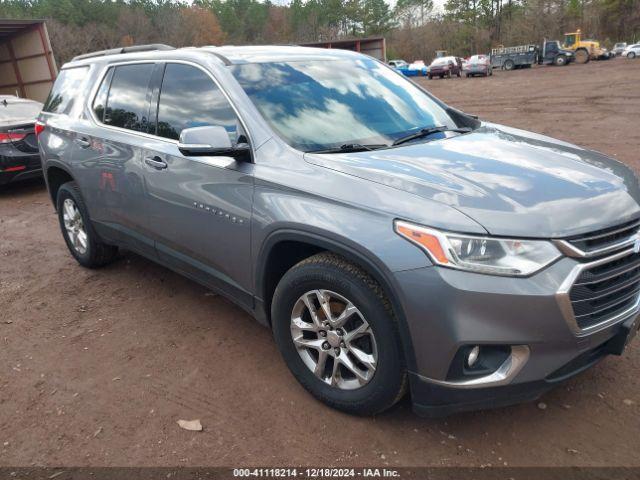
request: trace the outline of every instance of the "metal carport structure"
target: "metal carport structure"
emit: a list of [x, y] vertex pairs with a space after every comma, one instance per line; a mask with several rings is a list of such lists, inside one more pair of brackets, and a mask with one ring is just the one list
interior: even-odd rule
[[41, 20], [0, 19], [0, 94], [16, 95], [25, 98], [29, 98], [43, 102], [46, 98], [57, 75], [57, 67], [53, 54], [45, 22]]

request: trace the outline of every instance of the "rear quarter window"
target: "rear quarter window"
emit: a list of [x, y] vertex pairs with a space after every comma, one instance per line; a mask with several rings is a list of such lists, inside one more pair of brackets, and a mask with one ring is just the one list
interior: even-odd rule
[[83, 82], [87, 75], [89, 67], [76, 67], [62, 70], [58, 76], [50, 93], [44, 105], [43, 111], [45, 112], [68, 115], [72, 108], [76, 99], [81, 97], [81, 89]]

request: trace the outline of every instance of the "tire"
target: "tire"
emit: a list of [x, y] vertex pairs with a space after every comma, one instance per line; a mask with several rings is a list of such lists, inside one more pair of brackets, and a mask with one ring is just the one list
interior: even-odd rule
[[512, 60], [508, 60], [504, 62], [503, 66], [504, 70], [510, 71], [514, 69], [515, 67], [515, 65], [513, 61]]
[[634, 59], [636, 55], [635, 52], [631, 51], [627, 54], [627, 57], [630, 59]]
[[584, 64], [588, 63], [590, 59], [589, 57], [589, 53], [584, 49], [578, 49], [575, 53], [575, 59], [576, 63], [583, 64]]
[[461, 78], [461, 72], [458, 72], [457, 75], [458, 78]]
[[563, 66], [567, 64], [566, 57], [563, 55], [557, 55], [554, 60], [554, 64], [557, 66]]
[[428, 75], [428, 79], [431, 80], [433, 78], [432, 75]]
[[466, 78], [470, 78], [470, 74], [467, 73], [466, 76]]
[[[78, 186], [75, 182], [67, 182], [60, 187], [57, 194], [56, 205], [62, 235], [72, 256], [83, 266], [89, 268], [97, 268], [112, 262], [116, 258], [118, 251], [117, 247], [103, 243], [99, 238], [93, 227], [85, 204]], [[78, 226], [78, 231], [73, 236], [66, 224], [73, 224], [73, 229]], [[80, 235], [80, 231], [84, 232], [84, 236]], [[72, 211], [75, 215], [71, 215]], [[84, 237], [84, 245], [82, 240]]]
[[[326, 252], [313, 256], [295, 265], [283, 276], [274, 293], [272, 305], [272, 327], [276, 343], [289, 369], [299, 382], [315, 397], [329, 406], [348, 413], [360, 415], [375, 415], [389, 408], [402, 398], [407, 388], [407, 376], [396, 322], [391, 306], [382, 289], [366, 272], [338, 255]], [[361, 320], [369, 325], [367, 333], [353, 339], [363, 338], [377, 354], [375, 370], [367, 370], [369, 377], [364, 384], [356, 377], [349, 379], [353, 373], [342, 364], [343, 360], [355, 364], [351, 341], [347, 340], [349, 349], [335, 348], [337, 339], [347, 339]], [[341, 297], [344, 304], [348, 302], [357, 309], [357, 313], [352, 314], [345, 325], [344, 337], [338, 337], [340, 328], [326, 329], [323, 340], [323, 330], [309, 331], [309, 327], [315, 327], [307, 305], [312, 304], [321, 323], [327, 319], [320, 305], [318, 297], [332, 298], [330, 310], [334, 319], [342, 312], [332, 310], [343, 308], [335, 298]], [[326, 360], [323, 364], [322, 373], [316, 375], [312, 369], [318, 366], [323, 349]], [[311, 348], [294, 343], [295, 334], [299, 342], [311, 341], [317, 345]], [[301, 298], [306, 295], [311, 303], [305, 303]], [[299, 330], [296, 325], [304, 325], [307, 330]], [[303, 337], [301, 331], [312, 338]], [[293, 323], [292, 318], [297, 318], [299, 322]], [[334, 375], [335, 367], [339, 373]]]

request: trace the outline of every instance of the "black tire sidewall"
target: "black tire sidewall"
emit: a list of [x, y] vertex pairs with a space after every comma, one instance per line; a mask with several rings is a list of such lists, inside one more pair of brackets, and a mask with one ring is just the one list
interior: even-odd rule
[[[378, 295], [361, 280], [338, 269], [327, 265], [309, 264], [301, 267], [295, 267], [285, 275], [278, 286], [274, 295], [272, 310], [272, 321], [274, 336], [278, 347], [290, 370], [300, 383], [316, 397], [336, 408], [359, 414], [375, 414], [394, 403], [402, 387], [404, 372], [402, 355], [394, 322]], [[373, 378], [363, 387], [353, 390], [341, 390], [326, 384], [316, 377], [302, 361], [292, 341], [290, 330], [290, 317], [293, 306], [303, 293], [317, 289], [324, 289], [334, 291], [351, 301], [361, 312], [372, 328], [376, 341], [378, 353], [378, 365]]]
[[[95, 238], [95, 234], [92, 229], [88, 212], [75, 184], [69, 182], [61, 186], [58, 190], [56, 204], [60, 227], [66, 244], [70, 252], [79, 263], [84, 266], [91, 266], [96, 249]], [[74, 202], [80, 213], [87, 236], [87, 251], [83, 254], [79, 253], [73, 246], [66, 230], [63, 218], [63, 204], [66, 199], [70, 199]]]

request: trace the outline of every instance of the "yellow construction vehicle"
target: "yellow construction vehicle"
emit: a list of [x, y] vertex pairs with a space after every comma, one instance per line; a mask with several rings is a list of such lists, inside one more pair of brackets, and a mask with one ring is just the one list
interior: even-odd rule
[[582, 40], [582, 34], [579, 28], [576, 32], [568, 33], [565, 34], [563, 48], [575, 52], [575, 61], [578, 63], [586, 63], [590, 60], [600, 60], [609, 59], [611, 56], [609, 51], [605, 48], [600, 46], [600, 42], [593, 40]]

